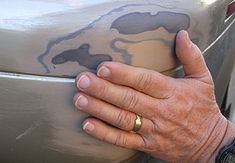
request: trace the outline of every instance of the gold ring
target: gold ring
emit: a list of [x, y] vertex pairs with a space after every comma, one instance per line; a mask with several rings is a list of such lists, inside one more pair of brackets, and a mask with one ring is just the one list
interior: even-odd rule
[[136, 114], [136, 117], [134, 126], [132, 130], [134, 132], [138, 132], [140, 129], [142, 125], [142, 117]]

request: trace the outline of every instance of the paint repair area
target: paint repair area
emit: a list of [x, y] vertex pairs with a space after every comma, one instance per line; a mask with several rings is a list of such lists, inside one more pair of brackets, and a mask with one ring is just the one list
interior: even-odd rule
[[51, 62], [56, 65], [61, 64], [63, 64], [67, 62], [76, 62], [83, 66], [84, 66], [87, 68], [95, 71], [99, 64], [105, 61], [112, 61], [112, 60], [111, 56], [104, 54], [92, 54], [92, 56], [89, 52], [90, 46], [89, 44], [83, 44], [77, 49], [68, 50], [63, 52], [59, 54], [54, 57], [53, 58]]
[[149, 12], [144, 13], [134, 12], [136, 13], [132, 13], [122, 16], [114, 21], [112, 24], [111, 29], [116, 29], [121, 34], [127, 34], [125, 35], [133, 34], [137, 34], [148, 31], [153, 31], [161, 27], [162, 27], [171, 33], [176, 33], [180, 30], [184, 29], [188, 29], [190, 25], [190, 19], [188, 15], [179, 13], [169, 12], [159, 12], [155, 15], [151, 15], [151, 13]]
[[83, 28], [79, 29], [75, 32], [64, 35], [53, 40], [48, 43], [47, 48], [43, 54], [39, 55], [38, 60], [42, 65], [46, 71], [47, 74], [62, 74], [65, 76], [76, 76], [79, 72], [86, 71], [90, 71], [95, 72], [98, 65], [105, 61], [115, 61], [156, 70], [159, 71], [164, 71], [172, 68], [176, 66], [176, 63], [173, 50], [174, 46], [174, 41], [176, 33], [182, 29], [187, 30], [190, 26], [190, 18], [187, 14], [165, 11], [163, 8], [153, 4], [131, 4], [115, 8], [93, 20]]

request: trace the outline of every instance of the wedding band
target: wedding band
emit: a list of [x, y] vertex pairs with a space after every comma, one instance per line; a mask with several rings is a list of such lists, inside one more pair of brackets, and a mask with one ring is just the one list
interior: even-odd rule
[[134, 126], [132, 130], [134, 132], [138, 132], [140, 129], [142, 125], [142, 117], [136, 114], [136, 117]]

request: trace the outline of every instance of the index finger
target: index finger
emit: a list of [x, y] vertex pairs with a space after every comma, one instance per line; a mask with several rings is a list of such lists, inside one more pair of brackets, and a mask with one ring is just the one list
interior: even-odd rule
[[114, 62], [103, 62], [99, 67], [97, 74], [98, 76], [111, 82], [119, 85], [123, 85], [134, 89], [156, 98], [167, 98], [171, 95], [174, 88], [172, 82], [173, 79], [169, 77], [152, 70], [141, 68], [131, 66], [120, 63]]

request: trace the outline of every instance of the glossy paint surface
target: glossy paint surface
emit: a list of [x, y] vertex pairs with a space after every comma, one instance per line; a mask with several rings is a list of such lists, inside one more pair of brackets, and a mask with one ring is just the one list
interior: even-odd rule
[[24, 0], [11, 2], [3, 0], [0, 4], [0, 90], [0, 141], [0, 162], [150, 162], [150, 157], [134, 151], [120, 148], [95, 140], [83, 132], [81, 128], [81, 123], [88, 115], [78, 112], [72, 104], [72, 97], [76, 91], [74, 76], [83, 71], [90, 71], [95, 72], [99, 63], [112, 60], [156, 70], [172, 76], [180, 77], [183, 73], [174, 55], [174, 41], [176, 33], [182, 29], [188, 30], [192, 39], [203, 50], [205, 58], [215, 80], [218, 103], [221, 104], [223, 99], [233, 66], [235, 50], [235, 28], [234, 15], [225, 21], [227, 6], [231, 1], [221, 0], [182, 0], [178, 1], [158, 0], [145, 1], [141, 0], [98, 0]]

